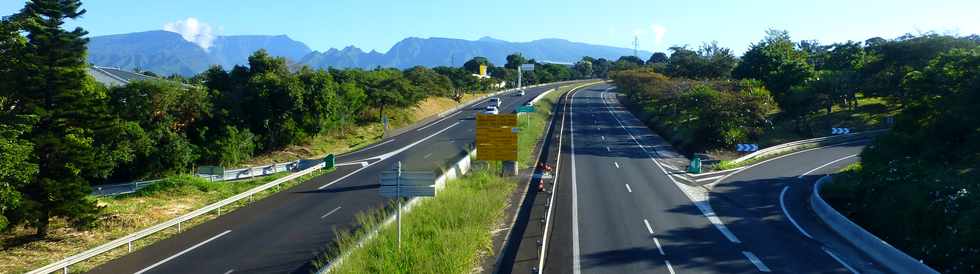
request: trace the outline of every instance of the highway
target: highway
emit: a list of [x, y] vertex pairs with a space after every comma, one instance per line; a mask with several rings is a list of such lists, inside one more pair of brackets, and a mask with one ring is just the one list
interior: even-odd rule
[[[610, 85], [597, 85], [577, 92], [570, 96], [567, 129], [561, 133], [564, 143], [561, 149], [555, 212], [544, 273], [750, 273], [766, 272], [787, 273], [881, 273], [864, 257], [838, 239], [812, 215], [806, 205], [813, 182], [819, 177], [856, 161], [863, 144], [859, 143], [828, 147], [791, 154], [752, 166], [720, 178], [708, 187], [684, 185], [662, 166], [675, 153], [667, 142], [655, 134], [618, 103]], [[693, 202], [698, 195], [706, 196], [709, 202], [705, 205]]]
[[[354, 229], [356, 213], [388, 206], [393, 201], [378, 195], [378, 176], [381, 171], [392, 168], [397, 161], [402, 161], [406, 170], [426, 171], [437, 170], [464, 154], [473, 141], [475, 128], [473, 116], [485, 105], [481, 102], [442, 118], [395, 136], [388, 137], [371, 146], [338, 156], [336, 171], [315, 178], [194, 227], [179, 234], [104, 264], [89, 272], [98, 273], [308, 273], [314, 268], [309, 263], [333, 241], [336, 231]], [[506, 94], [500, 96], [503, 101], [500, 112], [507, 113], [545, 91], [558, 86], [554, 84], [528, 89], [526, 95], [519, 97]]]

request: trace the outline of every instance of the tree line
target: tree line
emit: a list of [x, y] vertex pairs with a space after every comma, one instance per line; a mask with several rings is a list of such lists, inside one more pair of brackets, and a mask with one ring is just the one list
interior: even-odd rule
[[855, 109], [858, 97], [877, 98], [898, 109], [891, 130], [868, 145], [861, 154], [861, 165], [837, 176], [826, 195], [837, 208], [877, 236], [944, 273], [976, 273], [980, 263], [980, 185], [975, 178], [980, 170], [980, 35], [960, 36], [935, 34], [905, 35], [894, 39], [872, 38], [862, 42], [852, 41], [823, 45], [816, 41], [793, 41], [786, 31], [770, 30], [765, 38], [754, 44], [739, 58], [714, 43], [705, 44], [695, 51], [682, 46], [670, 48], [672, 54], [656, 53], [642, 65], [634, 59], [630, 67], [614, 68], [610, 75], [633, 108], [649, 114], [646, 120], [675, 143], [691, 151], [728, 148], [737, 143], [751, 141], [772, 128], [773, 121], [791, 121], [802, 136], [812, 136], [816, 130], [813, 119], [819, 114], [832, 112], [834, 108]]
[[[479, 92], [497, 89], [499, 81], [516, 82], [516, 65], [537, 62], [514, 57], [503, 67], [496, 67], [483, 57], [472, 58], [462, 67], [415, 67], [404, 70], [377, 67], [373, 70], [292, 68], [285, 59], [260, 50], [249, 56], [247, 65], [238, 65], [228, 69], [216, 66], [190, 78], [171, 76], [165, 79], [133, 82], [122, 86], [103, 86], [87, 74], [88, 65], [86, 60], [87, 32], [81, 28], [65, 29], [64, 24], [86, 13], [78, 0], [31, 0], [19, 12], [3, 18], [0, 26], [0, 150], [0, 230], [9, 230], [20, 224], [35, 228], [38, 236], [45, 237], [51, 218], [64, 218], [77, 228], [92, 226], [100, 213], [95, 200], [89, 196], [91, 184], [159, 177], [190, 172], [194, 166], [207, 164], [230, 166], [246, 161], [256, 154], [274, 151], [321, 135], [342, 134], [355, 126], [378, 122], [392, 112], [414, 106], [426, 98], [437, 96], [461, 99], [464, 92]], [[538, 63], [538, 69], [525, 74], [524, 85], [591, 77], [570, 66]], [[473, 77], [481, 63], [490, 67], [491, 79]]]

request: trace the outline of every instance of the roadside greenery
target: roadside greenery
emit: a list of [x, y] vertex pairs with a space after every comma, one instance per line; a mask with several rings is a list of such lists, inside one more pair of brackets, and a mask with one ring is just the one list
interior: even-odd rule
[[[896, 99], [905, 105], [892, 130], [872, 143], [861, 154], [862, 163], [835, 177], [831, 187], [825, 190], [825, 195], [838, 210], [885, 241], [919, 259], [943, 273], [977, 273], [980, 269], [980, 185], [976, 179], [980, 172], [980, 40], [975, 40], [973, 48], [954, 48], [939, 54], [923, 67], [914, 68], [907, 73]], [[924, 38], [913, 38], [909, 45], [923, 43]]]
[[[609, 74], [623, 93], [628, 105], [649, 125], [677, 146], [690, 153], [703, 152], [725, 155], [736, 143], [758, 143], [762, 146], [829, 134], [830, 127], [849, 127], [853, 131], [891, 127], [890, 131], [878, 138], [861, 153], [862, 163], [845, 171], [824, 192], [833, 205], [850, 218], [884, 240], [944, 273], [976, 273], [980, 267], [980, 186], [975, 180], [980, 164], [980, 35], [962, 37], [933, 34], [907, 35], [894, 39], [871, 38], [863, 42], [850, 42], [822, 45], [816, 41], [793, 41], [787, 32], [771, 30], [765, 38], [751, 46], [732, 69], [730, 76], [712, 71], [727, 71], [730, 65], [725, 54], [714, 45], [706, 45], [696, 52], [681, 48], [672, 48], [672, 55], [656, 54], [646, 65], [619, 70], [615, 65]], [[723, 160], [718, 166], [725, 169], [736, 165]]]
[[[402, 245], [400, 251], [397, 245], [397, 231], [395, 226], [379, 227], [395, 208], [364, 213], [358, 216], [358, 224], [356, 229], [338, 234], [335, 243], [322, 258], [315, 260], [314, 264], [323, 268], [329, 260], [338, 257], [344, 252], [349, 252], [342, 263], [331, 269], [331, 273], [470, 273], [480, 262], [481, 255], [493, 254], [492, 229], [500, 221], [508, 204], [508, 198], [519, 184], [515, 178], [499, 177], [500, 162], [474, 163], [474, 169], [470, 174], [447, 183], [446, 187], [435, 198], [425, 199], [413, 207], [410, 213], [402, 214]], [[543, 97], [536, 105], [536, 110], [518, 122], [522, 129], [519, 133], [518, 159], [525, 162], [524, 167], [533, 165], [533, 152], [551, 117], [553, 106], [561, 95], [571, 90], [575, 86], [567, 85]], [[379, 230], [373, 239], [359, 245], [373, 230]]]
[[[71, 224], [62, 219], [52, 219], [48, 237], [38, 241], [28, 227], [15, 227], [0, 236], [0, 240], [3, 244], [0, 254], [0, 268], [3, 272], [20, 273], [29, 271], [107, 242], [188, 213], [201, 207], [230, 197], [252, 188], [280, 178], [287, 174], [277, 174], [254, 179], [231, 182], [213, 182], [191, 175], [180, 175], [168, 178], [164, 182], [147, 187], [136, 193], [109, 197], [92, 198], [102, 212], [89, 230], [81, 230], [72, 229]], [[128, 254], [127, 245], [71, 266], [72, 271], [83, 272], [116, 258]], [[134, 242], [132, 247], [137, 250], [179, 233], [176, 228], [168, 229]], [[188, 229], [217, 217], [217, 212], [183, 222], [182, 227], [184, 231]], [[283, 183], [278, 189], [287, 189], [314, 177], [316, 174]], [[251, 199], [244, 200], [224, 207], [222, 211], [226, 213], [249, 204]], [[277, 187], [255, 194], [254, 200], [262, 199], [277, 192]]]
[[[100, 218], [100, 210], [93, 199], [87, 197], [93, 184], [166, 177], [191, 172], [194, 167], [202, 165], [236, 166], [259, 156], [355, 133], [356, 140], [375, 140], [378, 136], [364, 136], [375, 131], [361, 129], [379, 124], [386, 117], [392, 126], [413, 122], [410, 109], [433, 97], [451, 98], [460, 103], [471, 92], [482, 92], [501, 88], [500, 81], [514, 83], [516, 79], [515, 65], [537, 61], [515, 59], [509, 68], [497, 68], [482, 57], [472, 59], [462, 68], [442, 67], [432, 68], [416, 67], [405, 70], [379, 68], [372, 70], [348, 69], [317, 69], [290, 66], [284, 58], [272, 56], [262, 49], [248, 57], [248, 64], [225, 68], [216, 66], [191, 78], [172, 76], [166, 79], [135, 82], [122, 86], [105, 87], [87, 75], [86, 32], [83, 28], [66, 29], [65, 24], [85, 14], [81, 1], [31, 0], [21, 11], [0, 20], [0, 149], [4, 156], [0, 161], [0, 232], [23, 226], [34, 228], [39, 239], [46, 237], [51, 220], [64, 219], [78, 229], [92, 228]], [[538, 64], [538, 68], [525, 74], [524, 85], [589, 77], [570, 67], [552, 64]], [[473, 77], [480, 64], [489, 65], [492, 79]]]

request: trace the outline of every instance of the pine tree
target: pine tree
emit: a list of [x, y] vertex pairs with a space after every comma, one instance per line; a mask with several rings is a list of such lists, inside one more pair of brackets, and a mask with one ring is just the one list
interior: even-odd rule
[[37, 123], [23, 137], [33, 144], [33, 159], [39, 171], [26, 185], [18, 189], [23, 198], [21, 207], [14, 212], [6, 213], [12, 224], [24, 223], [37, 229], [37, 237], [47, 236], [50, 218], [64, 217], [77, 227], [89, 226], [97, 217], [98, 209], [89, 195], [89, 179], [106, 177], [117, 164], [131, 160], [132, 145], [130, 140], [142, 135], [141, 129], [133, 123], [125, 123], [109, 114], [105, 88], [87, 76], [86, 47], [86, 31], [80, 28], [69, 31], [62, 28], [66, 20], [77, 18], [85, 13], [79, 0], [32, 0], [13, 18], [21, 23], [27, 39], [21, 62], [24, 76], [11, 95], [16, 114], [35, 117]]

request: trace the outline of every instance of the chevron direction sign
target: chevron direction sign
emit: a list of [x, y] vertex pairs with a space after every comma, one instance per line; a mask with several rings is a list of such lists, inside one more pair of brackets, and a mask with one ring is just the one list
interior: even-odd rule
[[758, 150], [759, 148], [757, 144], [737, 144], [736, 147], [736, 151], [741, 152], [753, 152]]
[[849, 134], [850, 132], [849, 128], [832, 128], [830, 132], [834, 135]]

